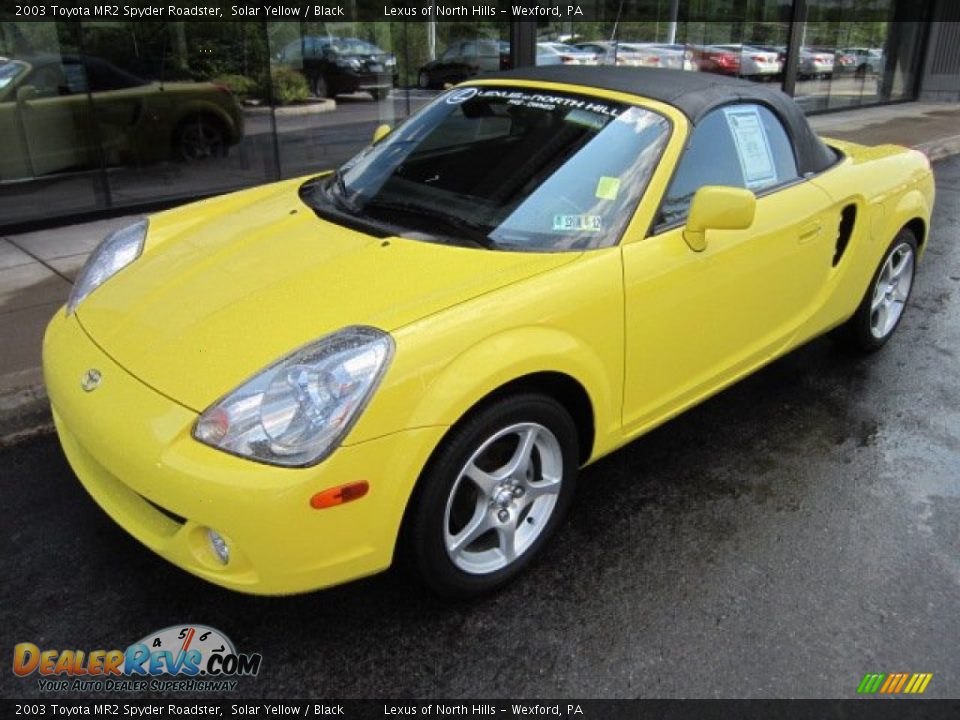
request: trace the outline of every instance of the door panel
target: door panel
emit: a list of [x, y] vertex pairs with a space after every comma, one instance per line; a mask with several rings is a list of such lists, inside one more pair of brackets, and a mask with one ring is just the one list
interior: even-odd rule
[[626, 316], [626, 380], [624, 396], [624, 426], [628, 433], [636, 432], [673, 414], [717, 390], [787, 347], [821, 295], [817, 291], [827, 280], [833, 252], [832, 234], [823, 230], [831, 225], [829, 196], [810, 182], [803, 182], [758, 199], [754, 226], [742, 231], [707, 231], [707, 249], [698, 253], [688, 248], [680, 227], [623, 246]]
[[32, 174], [41, 175], [84, 165], [86, 156], [83, 130], [89, 118], [86, 95], [72, 95], [18, 101], [17, 107], [26, 139]]

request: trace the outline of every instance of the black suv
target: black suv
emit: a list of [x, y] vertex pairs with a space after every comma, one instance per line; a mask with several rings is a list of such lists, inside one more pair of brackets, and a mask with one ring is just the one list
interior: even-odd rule
[[318, 97], [333, 97], [338, 94], [367, 91], [377, 100], [385, 98], [398, 79], [396, 57], [374, 45], [358, 38], [306, 36], [287, 44], [280, 52], [279, 61], [298, 69], [304, 74], [314, 95]]

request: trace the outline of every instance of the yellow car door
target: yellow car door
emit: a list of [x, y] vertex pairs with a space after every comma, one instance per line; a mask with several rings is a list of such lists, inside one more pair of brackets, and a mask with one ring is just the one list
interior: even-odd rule
[[[798, 176], [791, 144], [777, 117], [764, 106], [740, 105], [714, 110], [696, 126], [664, 198], [649, 237], [627, 238], [623, 248], [626, 317], [624, 423], [626, 434], [639, 432], [709, 395], [768, 360], [790, 344], [831, 268], [833, 232], [828, 228], [830, 199], [820, 188]], [[683, 228], [692, 199], [698, 188], [709, 185], [745, 187], [758, 195], [753, 223], [745, 230], [708, 230], [706, 248], [697, 252], [685, 241]]]

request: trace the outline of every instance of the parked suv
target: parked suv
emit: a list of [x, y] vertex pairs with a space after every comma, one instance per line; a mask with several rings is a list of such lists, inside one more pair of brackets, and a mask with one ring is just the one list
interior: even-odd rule
[[397, 84], [398, 76], [395, 56], [370, 43], [358, 38], [304, 36], [289, 43], [280, 51], [279, 62], [299, 69], [307, 79], [312, 93], [317, 97], [332, 97], [336, 95], [361, 91], [369, 92], [376, 101], [388, 96], [390, 88]]

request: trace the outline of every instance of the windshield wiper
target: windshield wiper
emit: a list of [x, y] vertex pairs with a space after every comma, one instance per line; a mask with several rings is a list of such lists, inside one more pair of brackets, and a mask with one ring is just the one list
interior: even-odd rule
[[326, 191], [328, 196], [338, 208], [351, 214], [358, 214], [358, 210], [354, 204], [348, 199], [346, 185], [341, 171], [337, 169], [334, 173], [330, 183], [327, 186]]
[[406, 202], [382, 200], [370, 200], [363, 208], [366, 213], [372, 210], [392, 211], [406, 214], [436, 222], [453, 231], [453, 235], [445, 236], [455, 241], [464, 239], [476, 246], [484, 249], [493, 250], [497, 248], [496, 242], [492, 240], [482, 226], [462, 218], [449, 215], [441, 211], [425, 206]]

